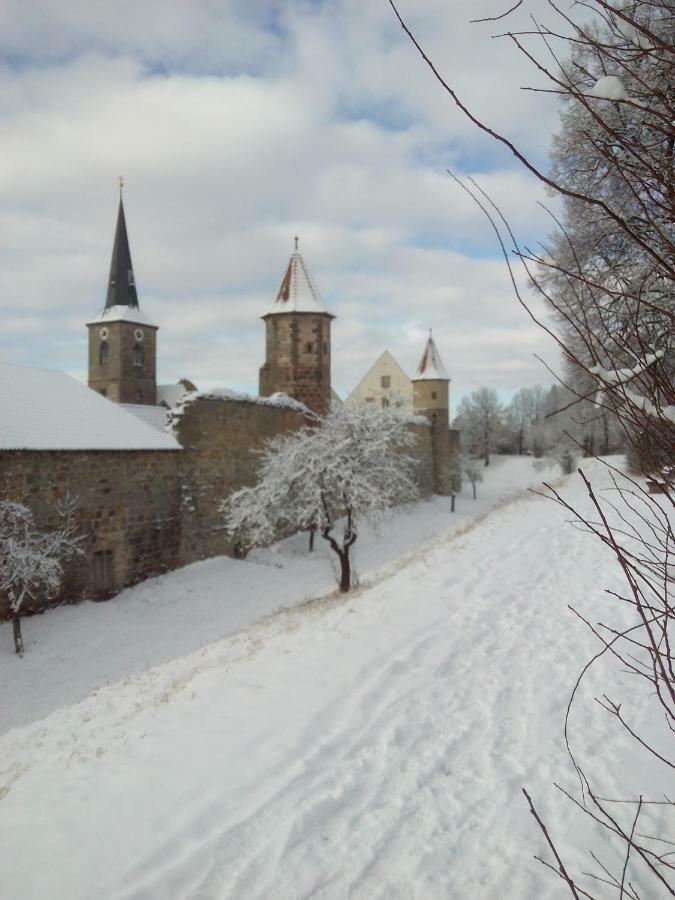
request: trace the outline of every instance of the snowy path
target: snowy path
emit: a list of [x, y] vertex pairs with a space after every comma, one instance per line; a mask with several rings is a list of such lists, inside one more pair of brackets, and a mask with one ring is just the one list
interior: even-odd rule
[[[199, 651], [112, 686], [0, 740], [0, 816], [3, 899], [138, 900], [149, 898], [328, 900], [431, 900], [450, 898], [535, 900], [562, 895], [556, 883], [531, 858], [542, 846], [519, 791], [524, 784], [541, 796], [544, 813], [555, 808], [561, 832], [570, 831], [570, 810], [551, 798], [550, 781], [568, 766], [561, 745], [561, 721], [570, 686], [593, 643], [565, 609], [568, 601], [584, 605], [589, 595], [616, 581], [614, 568], [587, 537], [561, 525], [562, 514], [553, 504], [533, 497], [500, 508], [475, 527], [429, 550], [395, 575], [344, 600], [330, 599], [279, 615]], [[607, 722], [594, 712], [579, 720], [583, 741], [598, 757], [616, 750], [606, 736]]]

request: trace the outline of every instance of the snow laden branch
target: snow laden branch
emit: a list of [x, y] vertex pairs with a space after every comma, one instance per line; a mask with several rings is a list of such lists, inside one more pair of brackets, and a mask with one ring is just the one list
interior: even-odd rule
[[21, 616], [25, 599], [37, 599], [38, 595], [50, 598], [55, 597], [60, 587], [64, 563], [75, 555], [82, 552], [79, 546], [82, 538], [78, 533], [73, 519], [78, 507], [77, 500], [69, 495], [55, 507], [60, 520], [60, 527], [50, 532], [42, 531], [37, 527], [33, 513], [27, 506], [12, 502], [0, 502], [0, 593], [6, 597], [12, 619], [15, 650], [18, 655], [23, 656], [24, 647], [21, 629]]
[[262, 455], [258, 484], [235, 493], [221, 505], [228, 531], [243, 549], [267, 545], [283, 536], [301, 530], [317, 530], [338, 557], [340, 565], [340, 591], [349, 591], [352, 582], [350, 551], [357, 539], [360, 522], [365, 519], [377, 522], [394, 505], [418, 498], [415, 460], [409, 453], [417, 440], [405, 418], [395, 408], [376, 409], [364, 403], [333, 408], [317, 427], [309, 427], [270, 442]]

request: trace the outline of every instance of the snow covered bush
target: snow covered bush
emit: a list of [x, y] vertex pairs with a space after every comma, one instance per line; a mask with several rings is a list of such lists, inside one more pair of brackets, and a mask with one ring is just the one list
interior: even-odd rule
[[61, 519], [61, 528], [51, 532], [43, 532], [37, 528], [32, 510], [22, 504], [5, 501], [0, 502], [0, 592], [6, 597], [12, 621], [15, 650], [19, 656], [23, 656], [24, 648], [21, 627], [22, 608], [26, 598], [35, 599], [39, 593], [50, 599], [56, 595], [61, 583], [64, 562], [81, 551], [79, 545], [81, 539], [73, 523], [73, 516], [78, 505], [73, 498], [68, 497], [56, 507]]
[[222, 504], [227, 531], [244, 547], [264, 546], [284, 535], [297, 531], [316, 529], [336, 554], [340, 565], [340, 591], [349, 591], [352, 583], [350, 551], [356, 540], [360, 520], [378, 521], [392, 506], [418, 498], [415, 460], [407, 453], [417, 441], [406, 419], [394, 406], [376, 409], [370, 404], [356, 403], [333, 408], [319, 424], [271, 441], [262, 455], [258, 484], [235, 493]]

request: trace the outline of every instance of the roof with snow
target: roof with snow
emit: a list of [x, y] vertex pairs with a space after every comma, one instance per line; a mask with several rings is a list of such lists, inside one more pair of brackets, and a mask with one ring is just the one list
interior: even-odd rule
[[118, 321], [124, 321], [149, 327], [158, 328], [138, 307], [124, 306], [113, 306], [104, 308], [104, 310], [85, 324], [90, 325], [103, 324], [107, 322]]
[[445, 370], [437, 347], [430, 332], [430, 334], [424, 352], [417, 371], [412, 381], [426, 380], [450, 380]]
[[170, 410], [165, 406], [158, 405], [130, 404], [119, 404], [120, 407], [135, 416], [147, 425], [161, 432], [163, 432], [168, 424]]
[[186, 379], [184, 379], [174, 384], [163, 384], [157, 385], [157, 403], [169, 409], [178, 405], [186, 394], [193, 392], [197, 390], [196, 386]]
[[121, 406], [111, 401], [62, 372], [51, 370], [5, 364], [0, 364], [0, 449], [55, 450], [177, 450], [181, 447], [169, 433], [161, 433], [129, 413]]
[[286, 313], [321, 313], [333, 317], [327, 310], [304, 260], [297, 248], [296, 238], [296, 249], [292, 254], [274, 301], [262, 318], [271, 315]]

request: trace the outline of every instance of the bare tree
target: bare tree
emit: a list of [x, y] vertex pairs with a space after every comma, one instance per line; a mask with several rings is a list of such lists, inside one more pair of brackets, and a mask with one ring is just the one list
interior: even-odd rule
[[[606, 464], [613, 493], [603, 497], [584, 471], [579, 469], [593, 511], [590, 515], [574, 508], [552, 487], [549, 494], [616, 559], [624, 578], [624, 591], [608, 593], [634, 617], [628, 626], [583, 619], [599, 641], [599, 652], [586, 664], [571, 695], [565, 726], [566, 744], [581, 786], [581, 797], [567, 795], [601, 830], [604, 841], [589, 849], [595, 871], [580, 875], [565, 861], [530, 796], [523, 791], [552, 856], [541, 861], [553, 870], [574, 898], [624, 897], [641, 900], [675, 895], [675, 867], [671, 854], [675, 835], [665, 832], [665, 814], [675, 812], [670, 796], [651, 798], [645, 794], [606, 798], [574, 749], [568, 715], [588, 670], [611, 657], [636, 679], [671, 733], [675, 730], [675, 661], [672, 654], [674, 608], [672, 602], [674, 540], [672, 518], [675, 495], [674, 281], [675, 277], [674, 71], [675, 19], [672, 0], [589, 0], [569, 6], [548, 0], [552, 25], [533, 17], [527, 32], [511, 30], [504, 35], [550, 83], [546, 90], [562, 98], [564, 109], [551, 172], [544, 172], [524, 151], [479, 118], [437, 69], [399, 13], [395, 0], [388, 0], [395, 15], [447, 96], [476, 126], [507, 147], [525, 168], [563, 200], [563, 215], [548, 246], [537, 252], [521, 247], [500, 210], [474, 181], [455, 179], [484, 212], [501, 247], [515, 294], [530, 316], [558, 341], [564, 360], [562, 381], [569, 398], [557, 412], [582, 412], [587, 424], [594, 414], [616, 421], [624, 436], [634, 475]], [[628, 704], [610, 687], [597, 699], [601, 708], [645, 757], [671, 775], [675, 762], [673, 746], [634, 726]], [[555, 330], [538, 320], [518, 286], [513, 266], [521, 264], [535, 289], [546, 299], [558, 318]], [[660, 832], [639, 827], [646, 809], [663, 811]], [[503, 22], [529, 5], [521, 0], [505, 10], [496, 8], [491, 20]], [[570, 430], [566, 438], [587, 454], [596, 452]], [[569, 46], [564, 62], [558, 50], [565, 41]]]
[[494, 451], [502, 425], [502, 407], [498, 400], [496, 390], [492, 388], [480, 387], [460, 402], [454, 426], [462, 431], [464, 441], [468, 449], [483, 458], [485, 467], [489, 465], [490, 459], [490, 453]]
[[61, 584], [64, 562], [79, 552], [80, 537], [72, 520], [78, 503], [70, 496], [56, 506], [61, 520], [61, 527], [54, 531], [48, 532], [38, 530], [32, 510], [22, 504], [5, 501], [0, 502], [0, 592], [7, 597], [13, 628], [15, 652], [23, 657], [24, 649], [21, 625], [22, 612], [26, 599], [35, 599], [40, 595], [50, 598], [55, 597]]
[[249, 547], [267, 545], [285, 534], [314, 528], [322, 535], [338, 558], [340, 567], [339, 587], [344, 593], [352, 587], [351, 549], [357, 540], [359, 523], [364, 519], [377, 521], [394, 505], [415, 499], [418, 495], [415, 460], [407, 453], [417, 441], [406, 419], [394, 406], [377, 409], [363, 402], [334, 407], [319, 425], [270, 442], [262, 457], [258, 483], [235, 493], [223, 503], [222, 508], [228, 530]]

